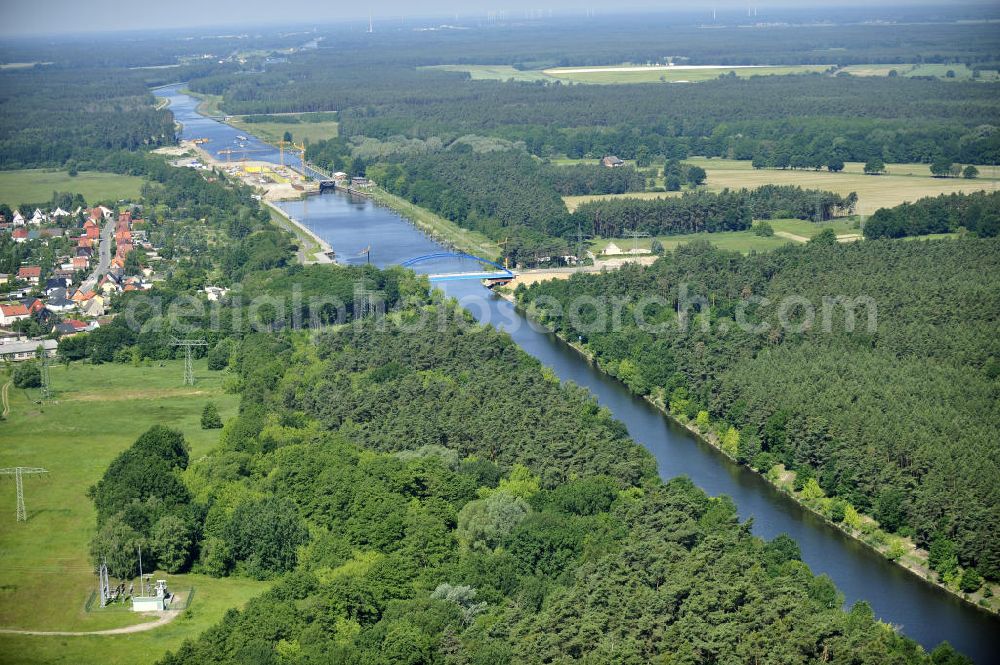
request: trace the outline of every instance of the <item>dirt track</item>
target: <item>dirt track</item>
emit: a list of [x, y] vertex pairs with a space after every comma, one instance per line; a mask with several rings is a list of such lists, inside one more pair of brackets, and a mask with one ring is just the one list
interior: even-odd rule
[[0, 633], [5, 634], [31, 635], [38, 636], [99, 636], [129, 634], [152, 630], [170, 622], [180, 614], [178, 610], [166, 610], [168, 611], [142, 613], [143, 616], [154, 616], [159, 617], [154, 621], [119, 628], [96, 631], [83, 631], [79, 632], [65, 631], [43, 631], [8, 629], [0, 629]]

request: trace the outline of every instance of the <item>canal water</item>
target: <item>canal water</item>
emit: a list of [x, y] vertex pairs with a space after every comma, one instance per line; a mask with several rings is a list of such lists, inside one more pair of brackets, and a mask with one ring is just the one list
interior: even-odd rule
[[[440, 283], [446, 294], [456, 298], [479, 320], [507, 331], [522, 349], [549, 367], [562, 379], [588, 388], [602, 405], [626, 425], [631, 436], [655, 455], [663, 479], [685, 474], [711, 495], [726, 494], [734, 499], [742, 519], [753, 519], [753, 533], [768, 539], [785, 532], [799, 543], [803, 559], [815, 573], [829, 575], [843, 594], [848, 606], [861, 599], [869, 602], [878, 616], [930, 649], [945, 639], [980, 664], [1000, 663], [1000, 620], [932, 587], [806, 511], [766, 483], [760, 476], [733, 462], [674, 423], [647, 402], [631, 394], [624, 385], [598, 370], [560, 339], [530, 323], [510, 302], [497, 297], [474, 280]], [[340, 263], [362, 263], [370, 259], [361, 251], [371, 247], [370, 261], [381, 267], [441, 250], [442, 246], [391, 211], [364, 199], [337, 192], [280, 204], [284, 210], [333, 245]], [[172, 87], [156, 92], [170, 99], [170, 107], [183, 127], [183, 138], [210, 138], [204, 147], [216, 154], [235, 142], [240, 131], [196, 113], [196, 101]], [[477, 264], [451, 259], [414, 266], [420, 272], [437, 273], [479, 269]], [[261, 150], [251, 158], [277, 162], [277, 151], [248, 136], [247, 144]]]

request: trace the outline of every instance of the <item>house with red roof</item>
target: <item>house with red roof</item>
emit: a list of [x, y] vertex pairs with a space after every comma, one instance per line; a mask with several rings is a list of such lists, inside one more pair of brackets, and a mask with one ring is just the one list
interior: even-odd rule
[[39, 266], [23, 266], [19, 268], [17, 275], [18, 279], [25, 280], [32, 284], [38, 284], [40, 279], [41, 269]]
[[22, 243], [27, 241], [29, 237], [28, 229], [22, 226], [13, 229], [12, 234], [12, 238], [15, 242]]
[[84, 231], [87, 238], [91, 240], [98, 240], [100, 237], [100, 227], [96, 224], [89, 220], [84, 225]]
[[21, 299], [21, 304], [25, 306], [29, 314], [33, 315], [45, 310], [45, 305], [42, 300], [35, 298], [27, 298], [22, 300]]
[[28, 318], [30, 314], [27, 308], [22, 303], [14, 303], [12, 304], [4, 304], [0, 305], [0, 324], [5, 326], [13, 324], [14, 322]]

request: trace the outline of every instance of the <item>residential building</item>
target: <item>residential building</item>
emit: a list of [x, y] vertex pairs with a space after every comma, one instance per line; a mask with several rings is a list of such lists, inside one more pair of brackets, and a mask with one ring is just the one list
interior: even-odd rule
[[44, 352], [48, 357], [53, 357], [56, 355], [58, 344], [57, 340], [52, 339], [34, 340], [20, 338], [15, 340], [6, 340], [0, 341], [0, 361], [9, 361], [16, 362], [34, 359], [37, 355], [40, 346]]
[[28, 310], [21, 302], [8, 304], [0, 304], [0, 325], [7, 326], [11, 325], [17, 321], [27, 319], [30, 315]]
[[23, 266], [19, 268], [17, 276], [19, 280], [24, 280], [34, 285], [38, 285], [41, 274], [41, 268], [38, 266]]

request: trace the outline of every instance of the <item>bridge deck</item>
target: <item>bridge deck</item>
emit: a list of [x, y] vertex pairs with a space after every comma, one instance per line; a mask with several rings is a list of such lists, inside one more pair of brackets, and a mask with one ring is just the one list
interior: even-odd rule
[[456, 273], [432, 274], [427, 277], [432, 281], [452, 281], [474, 279], [513, 279], [512, 275], [505, 272], [495, 271], [489, 272], [478, 272]]

